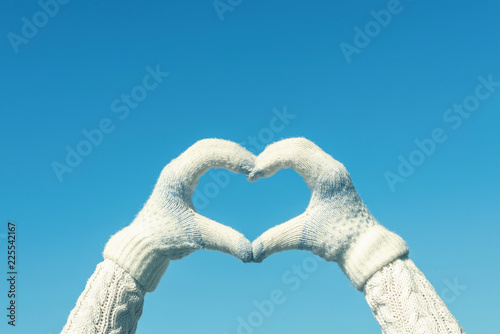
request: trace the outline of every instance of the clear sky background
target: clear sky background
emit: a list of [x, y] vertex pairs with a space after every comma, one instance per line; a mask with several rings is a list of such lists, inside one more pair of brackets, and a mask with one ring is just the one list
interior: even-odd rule
[[[34, 1], [3, 1], [0, 7], [1, 74], [0, 253], [2, 273], [0, 283], [0, 333], [58, 333], [101, 258], [104, 245], [112, 234], [129, 224], [147, 199], [162, 168], [197, 140], [213, 136], [240, 142], [256, 154], [275, 139], [303, 136], [312, 140], [346, 166], [362, 199], [380, 222], [403, 237], [409, 245], [411, 258], [429, 279], [466, 331], [473, 333], [497, 333], [500, 310], [499, 268], [500, 70], [500, 2], [494, 1], [387, 1], [235, 1], [221, 0], [218, 13], [212, 1], [73, 1], [44, 9]], [[229, 255], [203, 250], [171, 264], [155, 293], [147, 294], [137, 333], [376, 333], [381, 331], [361, 293], [355, 290], [337, 266], [301, 250], [277, 254], [260, 264], [244, 264]], [[231, 174], [229, 182], [217, 183], [220, 169], [204, 175], [196, 191], [198, 211], [240, 231], [252, 240], [269, 228], [304, 211], [311, 194], [300, 176], [289, 169], [251, 184], [241, 175]], [[17, 223], [18, 259], [17, 328], [7, 326], [6, 234], [9, 219]], [[275, 289], [284, 294], [272, 313], [259, 316], [258, 304], [269, 299]], [[105, 132], [89, 146], [85, 134], [101, 127]], [[74, 156], [67, 165], [68, 150], [84, 152], [80, 162]], [[241, 321], [253, 324], [247, 332], [237, 329]], [[163, 73], [155, 80], [147, 74], [157, 69]]]

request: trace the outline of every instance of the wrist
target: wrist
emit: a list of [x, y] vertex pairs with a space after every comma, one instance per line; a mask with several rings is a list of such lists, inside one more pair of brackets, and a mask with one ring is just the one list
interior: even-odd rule
[[388, 230], [379, 224], [375, 224], [363, 232], [345, 252], [338, 262], [341, 268], [358, 290], [362, 290], [365, 283], [372, 275], [387, 264], [400, 257], [408, 254], [409, 250], [404, 240], [398, 235]]
[[137, 224], [131, 224], [113, 235], [107, 243], [103, 252], [103, 257], [113, 261], [125, 270], [141, 284], [147, 292], [151, 292], [155, 290], [168, 266], [169, 260], [158, 248], [151, 233], [149, 233], [141, 226]]

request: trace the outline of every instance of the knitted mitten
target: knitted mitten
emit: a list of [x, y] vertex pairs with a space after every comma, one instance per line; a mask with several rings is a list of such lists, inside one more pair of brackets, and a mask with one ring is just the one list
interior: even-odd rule
[[384, 266], [395, 259], [408, 253], [408, 249], [404, 241], [397, 235], [389, 231], [378, 223], [360, 199], [345, 167], [306, 138], [291, 138], [270, 145], [256, 158], [255, 167], [248, 177], [251, 182], [261, 177], [267, 177], [284, 168], [292, 168], [302, 175], [313, 194], [309, 205], [304, 213], [267, 231], [252, 243], [254, 261], [259, 262], [274, 253], [291, 249], [309, 250], [329, 261], [336, 261], [357, 289], [361, 290], [367, 279]]
[[248, 174], [254, 164], [254, 155], [236, 143], [217, 139], [205, 139], [196, 143], [177, 158], [172, 161], [163, 169], [151, 196], [132, 223], [111, 237], [106, 246], [103, 253], [104, 258], [112, 260], [132, 275], [144, 288], [148, 292], [154, 291], [170, 261], [180, 259], [201, 248], [216, 250], [231, 254], [245, 262], [252, 261], [251, 243], [240, 233], [227, 226], [222, 225], [198, 214], [193, 207], [192, 195], [200, 177], [211, 168], [224, 168], [234, 172]]

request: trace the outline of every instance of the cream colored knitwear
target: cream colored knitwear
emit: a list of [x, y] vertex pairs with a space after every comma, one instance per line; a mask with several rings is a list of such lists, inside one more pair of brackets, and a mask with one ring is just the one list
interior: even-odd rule
[[329, 261], [337, 262], [356, 288], [360, 291], [368, 278], [387, 264], [399, 257], [408, 254], [408, 248], [402, 238], [380, 225], [371, 214], [359, 197], [345, 167], [306, 138], [291, 138], [271, 144], [256, 159], [255, 168], [249, 176], [249, 180], [254, 181], [261, 177], [269, 177], [284, 168], [292, 168], [302, 175], [312, 193], [312, 198], [305, 212], [296, 218], [268, 230], [253, 242], [253, 251], [254, 261], [259, 262], [271, 254], [290, 249], [298, 249], [309, 250]]
[[198, 249], [206, 248], [231, 254], [245, 262], [252, 261], [251, 243], [242, 234], [227, 226], [220, 224], [197, 213], [193, 207], [192, 195], [200, 177], [211, 168], [224, 168], [234, 172], [248, 174], [253, 167], [254, 155], [236, 143], [218, 139], [205, 139], [196, 143], [163, 169], [151, 196], [133, 222], [110, 238], [103, 252], [104, 258], [112, 260], [128, 272], [149, 292], [154, 290], [164, 273], [170, 260], [178, 260]]

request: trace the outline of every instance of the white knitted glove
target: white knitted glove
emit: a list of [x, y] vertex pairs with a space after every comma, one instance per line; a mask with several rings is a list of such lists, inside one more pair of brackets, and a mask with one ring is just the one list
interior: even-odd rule
[[255, 167], [248, 177], [251, 182], [261, 177], [269, 177], [284, 168], [292, 168], [302, 175], [312, 193], [312, 198], [305, 212], [289, 221], [268, 230], [252, 243], [254, 262], [260, 262], [273, 253], [294, 249], [309, 250], [328, 261], [336, 261], [357, 289], [361, 290], [367, 279], [384, 266], [399, 257], [408, 253], [408, 249], [402, 238], [386, 229], [378, 223], [360, 199], [345, 167], [309, 140], [302, 138], [291, 138], [270, 145], [256, 158]]
[[217, 139], [205, 139], [196, 143], [177, 158], [172, 161], [163, 169], [151, 196], [133, 222], [110, 238], [103, 252], [104, 258], [112, 260], [128, 272], [149, 292], [154, 291], [170, 261], [180, 259], [199, 249], [206, 248], [231, 254], [245, 262], [252, 261], [252, 252], [251, 243], [240, 233], [227, 226], [218, 223], [198, 214], [193, 207], [192, 195], [200, 177], [211, 168], [224, 168], [234, 172], [248, 174], [254, 165], [254, 155], [236, 143]]

